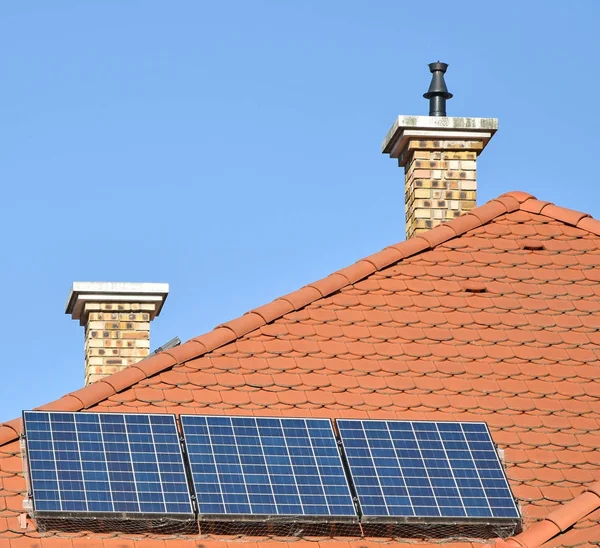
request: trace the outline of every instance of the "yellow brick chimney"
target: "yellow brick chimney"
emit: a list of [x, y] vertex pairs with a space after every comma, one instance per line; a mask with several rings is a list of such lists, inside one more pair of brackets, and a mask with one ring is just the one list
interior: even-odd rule
[[428, 65], [434, 76], [429, 90], [424, 96], [430, 100], [430, 116], [399, 116], [387, 134], [382, 146], [382, 152], [396, 159], [405, 172], [405, 207], [407, 239], [473, 209], [476, 205], [477, 180], [476, 169], [478, 157], [497, 130], [499, 120], [491, 118], [472, 118], [446, 117], [445, 99], [453, 97], [448, 92], [443, 78], [447, 65], [439, 62]]
[[147, 357], [150, 351], [150, 322], [159, 315], [169, 291], [169, 284], [161, 283], [74, 282], [67, 301], [66, 313], [71, 315], [73, 319], [78, 320], [85, 330], [85, 359], [84, 376], [86, 385], [97, 381]]

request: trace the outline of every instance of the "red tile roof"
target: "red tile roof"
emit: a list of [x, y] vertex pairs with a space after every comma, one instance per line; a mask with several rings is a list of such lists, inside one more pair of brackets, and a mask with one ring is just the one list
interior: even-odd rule
[[[447, 420], [485, 420], [504, 455], [507, 474], [523, 514], [525, 532], [496, 546], [526, 547], [587, 546], [600, 541], [600, 464], [600, 384], [597, 365], [600, 352], [600, 223], [586, 215], [537, 200], [525, 193], [512, 191], [443, 226], [386, 249], [269, 304], [256, 309], [174, 349], [149, 358], [121, 372], [40, 408], [50, 410], [151, 412]], [[102, 535], [58, 537], [20, 528], [18, 521], [25, 489], [18, 438], [22, 426], [18, 419], [0, 425], [0, 546], [178, 546], [183, 540]], [[374, 547], [382, 539], [321, 540], [322, 548]], [[227, 540], [232, 548], [252, 548], [265, 540], [245, 538]], [[206, 538], [197, 541], [207, 548], [223, 547], [224, 539]], [[287, 543], [267, 541], [272, 548], [287, 548]], [[310, 548], [299, 539], [288, 548]], [[452, 548], [472, 546], [454, 542]]]

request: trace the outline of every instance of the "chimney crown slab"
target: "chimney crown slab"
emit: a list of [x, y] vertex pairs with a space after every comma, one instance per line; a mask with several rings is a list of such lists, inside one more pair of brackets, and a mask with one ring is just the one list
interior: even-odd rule
[[477, 141], [482, 143], [484, 147], [498, 129], [498, 119], [491, 118], [448, 117], [416, 116], [399, 115], [387, 133], [382, 145], [382, 152], [398, 159], [401, 166], [405, 165], [407, 159], [402, 156], [410, 140], [422, 140], [427, 141], [444, 140]]
[[79, 320], [81, 326], [86, 324], [85, 312], [85, 305], [91, 303], [147, 303], [155, 305], [150, 313], [150, 320], [158, 316], [169, 293], [169, 283], [104, 282], [74, 282], [70, 291], [66, 306], [65, 313], [70, 314], [74, 320]]

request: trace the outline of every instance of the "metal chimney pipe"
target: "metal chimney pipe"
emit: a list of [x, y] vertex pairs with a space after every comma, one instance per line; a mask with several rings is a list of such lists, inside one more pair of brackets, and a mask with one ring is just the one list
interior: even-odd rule
[[430, 105], [429, 112], [429, 116], [442, 117], [446, 117], [446, 100], [452, 98], [453, 96], [448, 90], [444, 79], [444, 75], [448, 67], [448, 64], [438, 61], [438, 62], [428, 64], [429, 68], [432, 75], [432, 79], [428, 91], [423, 96], [424, 98], [429, 99]]

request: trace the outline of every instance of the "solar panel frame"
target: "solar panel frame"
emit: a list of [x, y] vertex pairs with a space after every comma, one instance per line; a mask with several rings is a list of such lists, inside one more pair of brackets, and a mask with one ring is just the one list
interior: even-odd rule
[[[123, 518], [193, 520], [195, 515], [185, 462], [175, 416], [171, 414], [104, 413], [85, 413], [41, 411], [23, 411], [23, 421], [29, 486], [34, 516], [40, 518]], [[48, 425], [47, 431], [36, 429], [34, 425], [44, 423]], [[61, 428], [54, 428], [59, 424], [66, 425]]]
[[[181, 415], [180, 419], [186, 452], [190, 466], [199, 519], [221, 521], [227, 520], [302, 521], [357, 522], [358, 517], [346, 471], [331, 421], [327, 419], [206, 415]], [[328, 513], [319, 513], [321, 504], [325, 499]], [[235, 505], [235, 496], [245, 497], [246, 501]], [[324, 437], [310, 437], [311, 428]], [[336, 508], [344, 508], [344, 512], [332, 512]]]
[[[357, 496], [362, 522], [416, 522], [447, 523], [520, 522], [520, 515], [486, 422], [369, 420], [335, 419], [353, 488]], [[382, 434], [373, 447], [371, 443], [361, 444], [359, 438], [351, 438], [348, 434], [350, 424], [357, 432], [357, 425], [361, 425], [366, 440], [368, 432], [364, 425], [379, 426], [382, 432], [387, 429], [388, 439]], [[408, 443], [395, 443], [389, 424], [410, 426], [417, 447]], [[448, 435], [446, 441], [441, 438], [439, 424]], [[472, 438], [473, 448], [464, 431], [465, 425]], [[487, 504], [487, 511], [480, 511], [483, 497]], [[435, 510], [415, 512], [415, 508], [435, 508]], [[435, 506], [425, 506], [427, 499], [435, 501]], [[377, 506], [386, 510], [377, 512], [371, 509]], [[418, 440], [414, 424], [422, 434]], [[487, 468], [478, 468], [477, 462], [484, 463]], [[411, 441], [411, 436], [407, 432], [406, 441]], [[451, 464], [460, 464], [462, 468], [452, 467]], [[440, 451], [439, 444], [443, 446], [443, 456]], [[368, 474], [369, 468], [376, 472]], [[503, 496], [491, 497], [487, 494]], [[460, 504], [455, 504], [458, 497]], [[373, 504], [380, 501], [384, 504]]]

